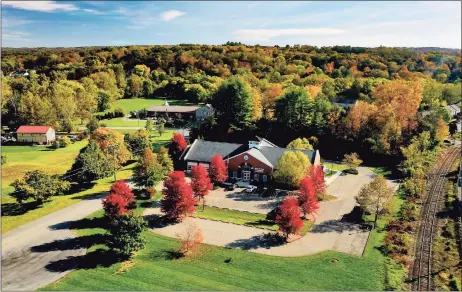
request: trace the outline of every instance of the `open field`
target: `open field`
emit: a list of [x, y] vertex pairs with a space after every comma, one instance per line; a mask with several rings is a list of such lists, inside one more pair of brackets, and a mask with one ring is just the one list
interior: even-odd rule
[[[174, 258], [174, 252], [179, 246], [178, 241], [147, 231], [144, 235], [147, 241], [146, 248], [137, 253], [130, 262], [112, 263], [103, 261], [106, 248], [103, 244], [96, 244], [90, 248], [85, 259], [86, 264], [95, 261], [101, 264], [97, 267], [95, 262], [89, 266], [85, 265], [56, 282], [42, 288], [42, 290], [203, 290], [386, 290], [390, 282], [402, 277], [401, 271], [394, 270], [388, 259], [381, 251], [386, 231], [384, 227], [393, 215], [387, 215], [379, 219], [379, 226], [371, 234], [363, 256], [358, 257], [332, 251], [324, 252], [312, 256], [294, 257], [287, 258], [270, 256], [239, 250], [207, 245], [203, 244], [198, 255], [191, 258]], [[106, 232], [97, 225], [83, 229], [77, 229], [76, 232], [81, 236], [100, 234]], [[395, 215], [402, 201], [397, 195], [394, 199], [393, 214]], [[102, 216], [101, 211], [92, 215], [89, 219], [95, 219]]]
[[65, 148], [56, 149], [56, 150], [41, 146], [1, 146], [2, 154], [7, 157], [7, 163], [2, 166], [2, 203], [6, 203], [14, 201], [12, 197], [6, 195], [14, 189], [9, 186], [13, 181], [21, 177], [28, 171], [39, 169], [54, 174], [62, 174], [69, 170], [73, 163], [79, 152], [88, 143], [87, 139], [83, 141], [78, 141]]
[[[126, 99], [119, 99], [112, 103], [110, 110], [114, 110], [116, 108], [120, 107], [124, 109], [127, 114], [132, 111], [144, 109], [147, 109], [152, 106], [157, 105], [164, 105], [165, 98], [148, 99], [142, 98], [130, 98]], [[189, 103], [185, 100], [173, 100], [167, 99], [170, 106], [171, 105], [192, 105]]]
[[[23, 207], [22, 207], [11, 197], [7, 195], [2, 195], [2, 234], [22, 225], [76, 203], [84, 199], [87, 199], [98, 195], [109, 190], [113, 182], [113, 176], [103, 179], [97, 180], [92, 188], [71, 194], [62, 196], [53, 197], [51, 201], [45, 203], [37, 209], [33, 203], [25, 203]], [[117, 172], [117, 179], [127, 179], [131, 177], [134, 164], [129, 164], [121, 170]]]

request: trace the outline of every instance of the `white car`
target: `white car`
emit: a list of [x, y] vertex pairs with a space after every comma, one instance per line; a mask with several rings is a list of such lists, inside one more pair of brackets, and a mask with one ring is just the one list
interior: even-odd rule
[[247, 193], [253, 193], [257, 188], [256, 186], [250, 185], [246, 187], [244, 191]]

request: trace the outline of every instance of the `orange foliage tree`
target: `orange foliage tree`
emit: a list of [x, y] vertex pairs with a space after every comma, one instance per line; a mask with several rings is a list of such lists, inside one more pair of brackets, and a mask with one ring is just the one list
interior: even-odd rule
[[90, 141], [95, 141], [106, 157], [111, 163], [115, 163], [117, 168], [120, 168], [122, 164], [132, 157], [125, 143], [123, 134], [116, 131], [111, 130], [107, 128], [99, 128], [92, 132], [90, 137]]

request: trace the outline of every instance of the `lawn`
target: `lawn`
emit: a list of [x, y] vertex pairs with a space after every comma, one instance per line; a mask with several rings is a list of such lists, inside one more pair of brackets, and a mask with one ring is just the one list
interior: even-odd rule
[[323, 162], [324, 167], [325, 167], [330, 170], [337, 171], [342, 171], [348, 168], [346, 165], [336, 162], [332, 162], [328, 161], [330, 162]]
[[392, 171], [387, 167], [369, 167], [369, 169], [373, 171], [375, 174], [385, 176], [391, 175]]
[[[85, 199], [98, 195], [103, 192], [108, 191], [113, 182], [113, 176], [95, 181], [95, 185], [91, 188], [67, 195], [54, 197], [50, 202], [44, 203], [41, 207], [37, 208], [31, 203], [27, 203], [22, 207], [19, 206], [13, 198], [8, 195], [2, 195], [2, 234], [7, 232], [22, 225], [35, 220]], [[134, 164], [125, 166], [122, 170], [117, 172], [117, 179], [126, 179], [131, 177]]]
[[[402, 201], [397, 195], [393, 201], [392, 214], [379, 219], [378, 228], [372, 231], [363, 256], [357, 257], [333, 251], [329, 251], [310, 256], [296, 257], [274, 257], [245, 251], [202, 244], [199, 255], [191, 258], [176, 258], [172, 256], [179, 246], [176, 240], [147, 231], [144, 235], [147, 241], [146, 248], [137, 253], [130, 262], [118, 263], [109, 262], [105, 254], [107, 249], [103, 244], [97, 243], [91, 247], [84, 261], [86, 264], [54, 283], [44, 287], [40, 290], [261, 290], [382, 290], [389, 288], [391, 281], [400, 281], [404, 275], [402, 270], [397, 269], [381, 251], [386, 232], [385, 225], [397, 212]], [[76, 230], [80, 236], [84, 236], [104, 233], [105, 231], [97, 226]], [[236, 215], [227, 213], [218, 215], [228, 220], [239, 221], [245, 218], [242, 214]], [[101, 211], [90, 216], [90, 220], [96, 222], [102, 215]], [[249, 220], [259, 219], [248, 213]], [[218, 210], [208, 210], [209, 214]], [[100, 263], [97, 267], [96, 262]]]
[[[147, 241], [146, 248], [142, 250], [128, 263], [110, 263], [104, 255], [105, 245], [97, 244], [90, 248], [85, 262], [89, 263], [95, 260], [105, 264], [95, 267], [91, 264], [69, 274], [60, 280], [40, 289], [44, 290], [261, 290], [384, 290], [386, 273], [385, 268], [386, 259], [378, 249], [383, 239], [383, 233], [373, 232], [364, 256], [357, 257], [337, 252], [329, 251], [311, 256], [297, 257], [275, 257], [239, 250], [206, 245], [202, 245], [199, 255], [195, 257], [175, 259], [171, 254], [179, 247], [176, 240], [146, 231], [145, 236]], [[93, 226], [94, 228], [76, 230], [81, 236], [105, 233], [103, 229]], [[102, 215], [101, 211], [89, 217], [93, 221]]]
[[[126, 99], [119, 99], [112, 103], [110, 111], [116, 108], [120, 107], [124, 109], [127, 114], [132, 111], [144, 109], [149, 109], [149, 107], [156, 105], [164, 105], [165, 99], [163, 98], [154, 99], [136, 98], [130, 98]], [[185, 100], [171, 100], [167, 99], [170, 106], [171, 105], [193, 105]]]
[[[202, 210], [202, 206], [196, 206], [196, 211], [193, 216], [198, 218], [209, 219], [223, 222], [235, 224], [261, 228], [276, 231], [278, 230], [278, 226], [272, 221], [266, 219], [266, 215], [262, 214], [227, 209], [223, 209], [215, 207], [205, 206], [204, 210]], [[312, 222], [308, 220], [304, 220], [304, 227], [302, 230], [302, 235], [306, 234], [309, 230], [311, 228]]]
[[14, 201], [11, 197], [6, 195], [14, 190], [10, 185], [13, 181], [21, 177], [28, 171], [39, 169], [54, 174], [64, 174], [72, 165], [79, 152], [88, 142], [87, 140], [75, 142], [67, 147], [55, 150], [42, 146], [1, 146], [2, 155], [7, 156], [7, 163], [2, 166], [2, 203], [8, 203]]

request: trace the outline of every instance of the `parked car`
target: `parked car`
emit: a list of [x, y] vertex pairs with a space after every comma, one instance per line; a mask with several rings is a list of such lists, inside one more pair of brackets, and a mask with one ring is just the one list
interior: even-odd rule
[[226, 187], [226, 191], [232, 191], [236, 189], [238, 187], [237, 184], [231, 184]]
[[244, 191], [247, 193], [253, 193], [257, 188], [256, 186], [250, 185], [246, 187]]

